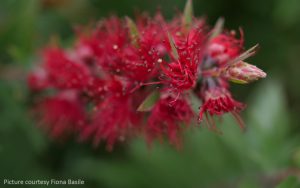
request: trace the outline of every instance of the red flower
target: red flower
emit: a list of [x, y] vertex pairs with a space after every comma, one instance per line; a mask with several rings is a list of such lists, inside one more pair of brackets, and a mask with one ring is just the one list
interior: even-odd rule
[[81, 133], [81, 139], [87, 139], [94, 136], [93, 142], [96, 147], [100, 142], [102, 140], [106, 141], [108, 151], [112, 149], [116, 141], [122, 141], [130, 135], [136, 131], [137, 126], [140, 121], [140, 114], [136, 110], [134, 106], [133, 96], [124, 93], [125, 88], [121, 81], [113, 78], [107, 82], [107, 85], [103, 87], [106, 91], [106, 97], [104, 101], [99, 103], [95, 108], [90, 125], [84, 127]]
[[84, 90], [84, 94], [92, 101], [97, 103], [103, 100], [107, 91], [106, 86], [107, 88], [106, 83], [107, 85], [106, 81], [100, 78], [96, 77], [93, 77], [89, 79], [89, 80], [86, 84], [86, 86]]
[[122, 68], [121, 66], [118, 70], [122, 73], [127, 77], [131, 79], [139, 82], [143, 82], [152, 78], [156, 75], [158, 71], [156, 66], [158, 58], [158, 54], [156, 50], [155, 49], [151, 47], [151, 43], [146, 43], [142, 42], [144, 43], [140, 43], [140, 48], [138, 49], [132, 46], [125, 49], [124, 49], [122, 54], [120, 54], [120, 55], [124, 64]]
[[243, 38], [243, 33], [241, 29], [241, 38], [236, 40], [235, 36], [235, 32], [229, 33], [223, 33], [219, 35], [212, 39], [212, 40], [208, 45], [207, 54], [216, 61], [219, 65], [223, 65], [227, 63], [230, 60], [236, 57], [242, 52], [243, 48], [244, 41]]
[[126, 47], [129, 42], [129, 37], [127, 33], [127, 28], [126, 30], [125, 25], [119, 18], [113, 17], [111, 17], [111, 18], [107, 20], [103, 20], [100, 24], [99, 28], [97, 28], [94, 35], [95, 35], [96, 39], [98, 39], [96, 44], [99, 49], [97, 50], [95, 55], [97, 58], [97, 62], [99, 66], [108, 71], [117, 72], [119, 72], [120, 68], [124, 65], [120, 56], [120, 49], [122, 49]]
[[235, 117], [241, 128], [244, 128], [244, 124], [239, 115], [240, 111], [244, 109], [245, 105], [233, 99], [229, 91], [225, 88], [216, 86], [208, 89], [203, 92], [202, 96], [203, 100], [203, 104], [200, 108], [199, 116], [199, 120], [202, 121], [203, 120], [203, 116], [205, 113], [205, 117], [207, 122], [212, 128], [216, 128], [215, 125], [214, 121], [211, 117], [210, 119], [209, 116], [216, 116], [214, 115], [220, 116], [224, 114], [229, 112], [230, 113]]
[[52, 136], [56, 138], [60, 137], [65, 136], [71, 133], [75, 133], [79, 130], [84, 126], [86, 120], [83, 105], [78, 98], [76, 92], [72, 91], [65, 91], [55, 96], [46, 98], [38, 104], [36, 110], [40, 117], [40, 125], [48, 131], [49, 131]]
[[64, 52], [63, 50], [56, 48], [50, 48], [45, 50], [43, 55], [44, 59], [44, 68], [46, 71], [48, 75], [49, 82], [55, 87], [65, 89], [81, 89], [85, 86], [89, 79], [89, 69], [83, 64], [78, 63], [74, 62], [69, 58], [67, 56]]
[[[206, 119], [211, 128], [216, 128], [213, 116], [221, 116], [225, 113], [231, 113], [243, 128], [243, 123], [239, 115], [245, 105], [233, 99], [229, 90], [229, 81], [234, 81], [240, 83], [248, 83], [266, 76], [264, 72], [256, 67], [244, 62], [245, 59], [255, 54], [257, 45], [243, 53], [243, 32], [238, 40], [233, 32], [222, 31], [222, 20], [217, 22], [216, 27], [210, 30], [203, 19], [193, 17], [190, 0], [184, 13], [176, 17], [170, 22], [166, 22], [160, 13], [156, 14], [154, 18], [144, 15], [138, 15], [136, 24], [129, 18], [123, 19], [112, 17], [100, 21], [95, 28], [84, 29], [78, 32], [75, 45], [66, 50], [61, 48], [55, 47], [48, 48], [43, 51], [42, 62], [28, 77], [28, 85], [32, 91], [38, 93], [39, 101], [36, 110], [43, 126], [47, 130], [55, 137], [60, 137], [72, 133], [78, 134], [84, 140], [91, 139], [95, 146], [104, 141], [109, 151], [119, 141], [129, 138], [137, 133], [144, 133], [149, 143], [156, 139], [160, 139], [166, 136], [173, 145], [180, 146], [181, 133], [193, 119], [194, 114], [189, 104], [191, 100], [187, 97], [187, 93], [200, 93], [200, 98], [203, 102], [199, 114], [199, 120]], [[159, 87], [158, 93], [153, 91]]]
[[80, 34], [81, 39], [77, 45], [77, 52], [83, 60], [90, 62], [94, 59], [100, 67], [119, 75], [123, 75], [133, 80], [141, 82], [153, 77], [157, 74], [157, 68], [156, 66], [158, 58], [158, 52], [164, 51], [162, 44], [162, 38], [158, 30], [159, 25], [154, 22], [148, 22], [140, 24], [138, 28], [143, 35], [136, 36], [136, 45], [132, 41], [130, 31], [126, 23], [115, 17], [110, 18], [110, 19], [103, 21], [98, 29], [89, 37]]
[[193, 116], [193, 112], [191, 108], [186, 99], [180, 98], [174, 101], [174, 97], [170, 96], [171, 95], [166, 95], [161, 98], [155, 105], [151, 111], [151, 113], [148, 119], [148, 122], [146, 130], [147, 134], [148, 142], [151, 143], [153, 139], [158, 138], [162, 139], [165, 134], [169, 138], [169, 142], [174, 145], [179, 147], [181, 143], [180, 138], [181, 131], [184, 127], [188, 126]]
[[34, 90], [35, 91], [39, 91], [48, 88], [50, 85], [48, 78], [48, 75], [45, 69], [41, 68], [36, 68], [34, 71], [29, 74], [27, 81], [30, 89]]
[[[198, 68], [202, 62], [203, 56], [203, 51], [205, 39], [205, 33], [203, 33], [201, 29], [202, 25], [201, 25], [191, 30], [189, 34], [184, 37], [179, 37], [174, 41], [173, 48], [169, 46], [169, 54], [171, 57], [172, 61], [169, 63], [165, 61], [162, 61], [161, 68], [166, 78], [163, 81], [170, 85], [172, 89], [179, 93], [183, 92], [185, 90], [193, 89], [197, 83], [198, 75]], [[176, 49], [175, 55], [174, 52], [174, 46]], [[172, 46], [173, 41], [170, 41]]]

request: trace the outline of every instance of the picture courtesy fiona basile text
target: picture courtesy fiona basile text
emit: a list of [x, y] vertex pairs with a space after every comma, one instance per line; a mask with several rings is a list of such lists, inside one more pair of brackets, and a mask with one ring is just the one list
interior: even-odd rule
[[46, 185], [44, 186], [53, 185], [84, 185], [85, 183], [85, 181], [81, 179], [28, 179], [24, 180], [20, 179], [3, 179], [3, 185]]

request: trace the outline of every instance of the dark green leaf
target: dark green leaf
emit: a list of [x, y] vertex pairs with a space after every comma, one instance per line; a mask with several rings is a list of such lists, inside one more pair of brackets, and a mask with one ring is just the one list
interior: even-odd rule
[[224, 18], [223, 19], [222, 17], [218, 19], [213, 29], [209, 39], [210, 40], [214, 38], [220, 34], [223, 30], [224, 22], [225, 21]]
[[159, 96], [160, 96], [158, 91], [156, 90], [150, 94], [141, 104], [138, 108], [137, 111], [150, 111], [158, 100], [159, 100]]
[[128, 17], [126, 17], [126, 20], [130, 35], [132, 42], [137, 48], [138, 45], [137, 40], [139, 36], [139, 32], [137, 27], [133, 20]]
[[193, 18], [193, 9], [192, 0], [187, 0], [184, 11], [183, 16], [183, 20], [184, 26], [187, 30], [188, 29], [191, 27]]
[[179, 55], [177, 49], [175, 45], [174, 39], [172, 37], [170, 33], [168, 33], [168, 36], [169, 42], [171, 46], [173, 56], [177, 61], [179, 59]]

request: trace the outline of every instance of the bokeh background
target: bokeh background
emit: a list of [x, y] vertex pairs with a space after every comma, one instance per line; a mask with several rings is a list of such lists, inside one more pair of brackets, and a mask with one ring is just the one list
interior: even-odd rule
[[[299, 187], [300, 169], [300, 0], [194, 0], [195, 16], [206, 16], [209, 23], [213, 24], [221, 15], [225, 18], [227, 28], [236, 29], [240, 26], [244, 28], [247, 48], [259, 42], [261, 47], [259, 53], [248, 61], [268, 72], [268, 78], [249, 85], [232, 86], [235, 97], [248, 104], [248, 108], [242, 113], [248, 128], [246, 133], [242, 133], [232, 118], [226, 115], [220, 126], [224, 133], [220, 136], [202, 128], [196, 128], [186, 132], [182, 151], [178, 151], [167, 144], [155, 144], [151, 150], [148, 149], [142, 138], [137, 138], [115, 148], [113, 152], [108, 152], [101, 146], [95, 150], [89, 144], [79, 143], [75, 141], [59, 142], [52, 140], [37, 128], [29, 113], [29, 93], [26, 87], [26, 74], [34, 64], [38, 56], [38, 51], [50, 41], [53, 36], [57, 37], [65, 47], [73, 43], [73, 28], [78, 25], [85, 25], [113, 14], [133, 17], [137, 11], [147, 11], [152, 15], [159, 8], [168, 19], [184, 7], [185, 0], [0, 0], [0, 178], [23, 179], [85, 179], [85, 185], [80, 187], [120, 187], [124, 188], [147, 187], [168, 188], [197, 187], [239, 187], [243, 188], [270, 187]], [[0, 181], [0, 187], [5, 186]]]

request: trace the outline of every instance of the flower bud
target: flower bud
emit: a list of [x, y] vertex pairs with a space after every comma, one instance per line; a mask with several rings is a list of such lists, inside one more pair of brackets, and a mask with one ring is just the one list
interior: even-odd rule
[[242, 84], [246, 84], [257, 80], [261, 78], [265, 78], [266, 77], [266, 73], [262, 71], [262, 70], [255, 66], [242, 61], [240, 61], [228, 67], [224, 72], [224, 76], [231, 81], [237, 83]]

